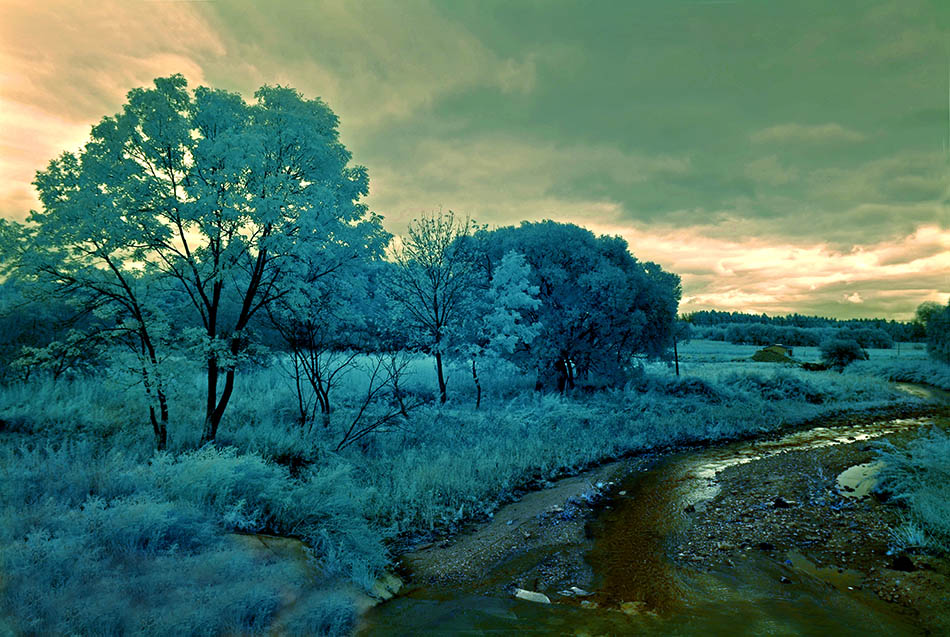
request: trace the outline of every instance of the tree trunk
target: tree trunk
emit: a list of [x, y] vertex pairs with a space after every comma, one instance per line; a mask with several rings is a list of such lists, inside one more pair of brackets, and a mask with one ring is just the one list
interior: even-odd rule
[[568, 375], [567, 370], [566, 363], [564, 358], [559, 358], [555, 363], [554, 367], [557, 375], [557, 389], [559, 393], [564, 394], [567, 388]]
[[476, 388], [476, 409], [480, 409], [480, 403], [482, 394], [482, 390], [476, 369], [476, 361], [473, 357], [472, 362], [472, 374], [473, 378]]
[[445, 404], [447, 398], [446, 389], [446, 384], [443, 371], [443, 364], [441, 352], [437, 350], [435, 354], [437, 373], [440, 395], [440, 403]]
[[212, 356], [208, 358], [207, 373], [207, 381], [206, 412], [204, 426], [201, 439], [201, 444], [213, 442], [216, 434], [217, 424], [213, 422], [216, 405], [218, 399], [217, 394], [217, 387], [219, 374], [219, 370], [216, 357]]
[[676, 376], [678, 377], [680, 376], [677, 345], [677, 340], [674, 333], [673, 343], [675, 367]]
[[209, 418], [206, 419], [204, 431], [201, 440], [201, 444], [213, 443], [215, 441], [218, 428], [233, 391], [235, 372], [232, 368], [225, 372], [225, 385], [220, 397]]
[[[167, 396], [157, 367], [158, 363], [153, 346], [146, 330], [142, 329], [139, 335], [143, 355], [148, 356], [148, 362], [144, 362], [141, 371], [145, 391], [151, 402], [153, 388], [159, 404], [160, 417], [156, 418], [154, 403], [149, 404], [149, 414], [157, 451], [164, 451], [167, 447], [167, 434], [169, 415]], [[149, 371], [149, 361], [155, 370], [154, 383]]]

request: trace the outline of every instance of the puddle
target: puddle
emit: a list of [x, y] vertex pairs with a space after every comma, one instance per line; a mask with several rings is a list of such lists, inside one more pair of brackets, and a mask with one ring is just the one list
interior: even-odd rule
[[787, 564], [796, 570], [824, 583], [829, 584], [841, 592], [860, 590], [863, 580], [863, 574], [859, 571], [829, 567], [820, 567], [796, 550], [788, 551], [786, 556]]
[[842, 496], [857, 499], [867, 496], [877, 483], [877, 475], [884, 466], [884, 462], [876, 461], [852, 466], [838, 475], [837, 480], [838, 489]]

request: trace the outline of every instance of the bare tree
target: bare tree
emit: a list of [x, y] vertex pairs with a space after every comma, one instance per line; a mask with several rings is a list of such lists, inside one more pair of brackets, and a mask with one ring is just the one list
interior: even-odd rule
[[397, 266], [390, 281], [390, 292], [393, 299], [406, 313], [416, 329], [424, 347], [435, 356], [441, 404], [446, 402], [446, 383], [443, 365], [443, 353], [447, 329], [459, 320], [467, 292], [476, 283], [476, 271], [472, 248], [473, 234], [477, 227], [469, 218], [458, 219], [450, 212], [424, 216], [411, 222], [401, 245], [393, 254]]
[[[400, 387], [401, 380], [405, 374], [410, 361], [403, 353], [395, 351], [378, 353], [372, 357], [365, 367], [368, 379], [367, 389], [355, 406], [355, 410], [342, 438], [334, 450], [339, 451], [388, 425], [394, 425], [407, 419], [410, 411], [424, 404], [424, 398], [419, 396], [411, 396]], [[393, 399], [389, 401], [383, 400], [388, 394]]]

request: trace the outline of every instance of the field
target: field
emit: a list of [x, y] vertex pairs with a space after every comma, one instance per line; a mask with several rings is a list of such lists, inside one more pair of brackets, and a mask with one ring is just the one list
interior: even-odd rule
[[[889, 405], [922, 406], [922, 400], [894, 388], [884, 379], [947, 381], [930, 371], [924, 350], [904, 344], [900, 350], [871, 350], [869, 360], [839, 372], [807, 372], [793, 366], [748, 361], [756, 347], [696, 340], [681, 347], [681, 377], [667, 364], [649, 363], [622, 388], [566, 396], [536, 393], [531, 380], [499, 365], [483, 367], [483, 408], [474, 410], [474, 387], [466, 367], [450, 367], [448, 404], [431, 403], [339, 452], [334, 451], [368, 381], [364, 373], [354, 370], [339, 387], [329, 426], [301, 427], [294, 422], [295, 394], [280, 359], [243, 371], [215, 447], [196, 448], [202, 424], [200, 370], [182, 365], [170, 392], [172, 411], [169, 451], [154, 453], [143, 393], [119, 362], [97, 376], [64, 381], [41, 379], [0, 388], [0, 564], [3, 608], [11, 630], [29, 633], [164, 634], [263, 633], [277, 625], [288, 634], [340, 634], [355, 622], [354, 589], [368, 592], [389, 563], [394, 542], [450, 531], [468, 520], [485, 518], [524, 490], [611, 458], [663, 446], [702, 443], [766, 433], [844, 410], [867, 410]], [[311, 564], [265, 557], [235, 540], [235, 534], [268, 534], [302, 539]], [[405, 386], [418, 396], [436, 396], [432, 362], [419, 356], [411, 362]], [[796, 359], [817, 361], [817, 348], [795, 348]]]

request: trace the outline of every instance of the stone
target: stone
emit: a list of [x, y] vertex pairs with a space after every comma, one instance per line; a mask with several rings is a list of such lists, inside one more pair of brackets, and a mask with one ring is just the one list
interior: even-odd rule
[[383, 601], [391, 599], [402, 588], [403, 583], [399, 577], [388, 572], [385, 573], [374, 583], [372, 591], [373, 596]]
[[641, 613], [645, 610], [646, 606], [644, 602], [640, 601], [633, 602], [623, 602], [620, 606], [620, 610], [624, 613], [628, 615], [637, 615]]
[[528, 601], [537, 602], [535, 603], [551, 604], [550, 599], [545, 595], [541, 593], [533, 591], [529, 591], [524, 589], [516, 588], [515, 590], [514, 597]]

